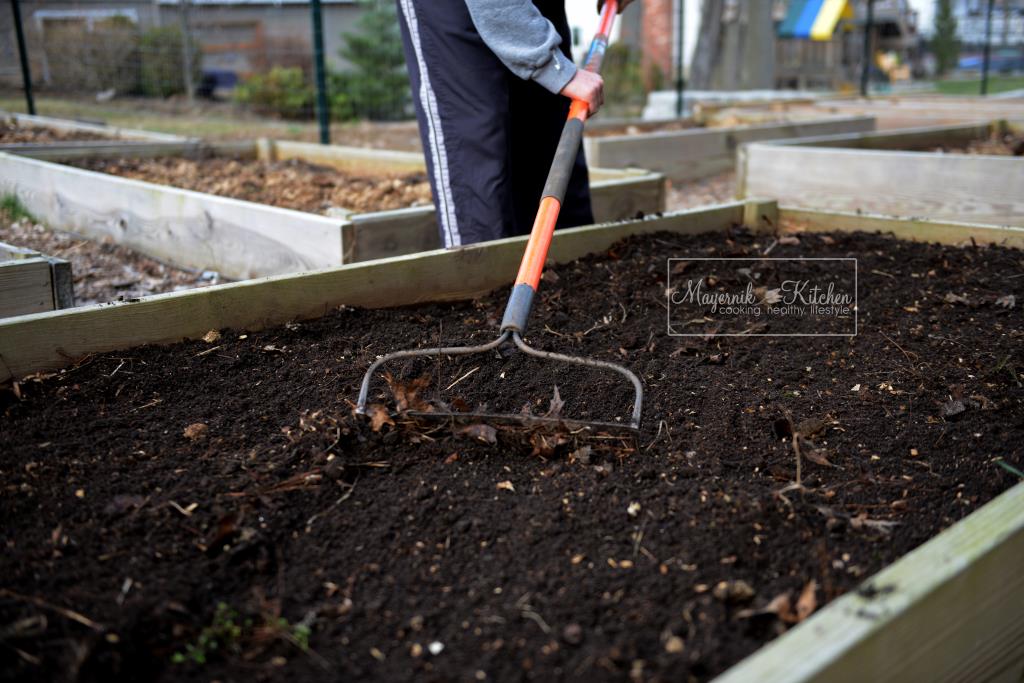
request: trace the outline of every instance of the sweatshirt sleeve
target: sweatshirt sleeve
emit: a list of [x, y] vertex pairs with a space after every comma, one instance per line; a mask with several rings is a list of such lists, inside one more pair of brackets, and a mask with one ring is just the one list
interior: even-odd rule
[[521, 79], [534, 81], [553, 93], [559, 93], [576, 73], [576, 65], [562, 53], [560, 48], [561, 38], [552, 23], [543, 16], [530, 0], [466, 0], [473, 23], [484, 42], [506, 67]]

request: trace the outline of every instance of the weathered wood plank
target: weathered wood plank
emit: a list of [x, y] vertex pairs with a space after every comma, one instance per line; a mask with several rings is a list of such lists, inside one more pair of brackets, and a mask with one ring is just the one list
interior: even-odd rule
[[[90, 306], [54, 313], [33, 315], [0, 322], [0, 380], [63, 367], [79, 356], [153, 343], [168, 343], [202, 336], [212, 328], [258, 329], [292, 320], [320, 317], [340, 305], [380, 307], [469, 298], [513, 282], [527, 237], [518, 237], [452, 250], [439, 250], [299, 275], [275, 277], [144, 298], [136, 302]], [[744, 205], [739, 202], [704, 210], [681, 212], [661, 218], [563, 230], [556, 233], [548, 256], [556, 262], [566, 262], [604, 249], [627, 235], [665, 231], [688, 234], [722, 230], [743, 220]]]
[[165, 261], [189, 268], [216, 270], [228, 278], [241, 279], [273, 274], [306, 271], [342, 263], [341, 220], [153, 184], [0, 153], [0, 194], [14, 193], [28, 210], [50, 226], [74, 231], [96, 239], [110, 238], [120, 244]]
[[932, 151], [939, 147], [955, 147], [988, 137], [997, 123], [984, 122], [942, 126], [931, 126], [865, 133], [817, 136], [795, 139], [779, 140], [772, 143], [789, 145], [900, 151]]
[[112, 140], [113, 141], [85, 141], [70, 143], [19, 143], [0, 146], [1, 151], [39, 160], [57, 162], [68, 162], [82, 159], [105, 158], [139, 158], [196, 156], [205, 146], [197, 141], [156, 142]]
[[[353, 263], [430, 250], [441, 246], [434, 207], [430, 206], [350, 215], [343, 231], [344, 263]], [[664, 176], [643, 171], [594, 169], [591, 180], [591, 197], [595, 221], [600, 223], [634, 218], [640, 215], [649, 215], [661, 212], [666, 204]]]
[[135, 140], [159, 142], [180, 142], [188, 139], [181, 136], [142, 130], [97, 124], [58, 118], [25, 114], [0, 110], [0, 118], [13, 120], [20, 125], [34, 127], [43, 127], [66, 132], [86, 132], [123, 140]]
[[866, 581], [863, 588], [845, 595], [796, 628], [766, 646], [716, 679], [716, 683], [755, 681], [765, 683], [839, 683], [923, 681], [973, 681], [1018, 680], [1024, 665], [1024, 558], [1024, 482], [1011, 489]]
[[1024, 159], [1009, 157], [840, 149], [768, 144], [751, 144], [740, 150], [738, 190], [740, 197], [774, 197], [783, 205], [826, 210], [857, 211], [904, 216], [922, 216], [948, 221], [1024, 226]]
[[17, 316], [53, 310], [54, 306], [50, 262], [44, 258], [29, 258], [0, 262], [0, 317]]
[[839, 117], [828, 119], [716, 129], [695, 129], [634, 135], [585, 138], [588, 161], [595, 166], [610, 168], [638, 167], [660, 172], [673, 181], [681, 181], [701, 178], [734, 167], [736, 149], [743, 144], [760, 140], [784, 139], [814, 135], [861, 132], [874, 130], [874, 121], [866, 117]]
[[281, 161], [291, 159], [300, 159], [312, 163], [331, 166], [340, 170], [352, 172], [387, 172], [391, 173], [426, 172], [425, 160], [421, 153], [339, 146], [276, 140], [269, 140], [261, 148], [261, 159], [269, 161]]
[[796, 207], [783, 206], [780, 210], [780, 220], [784, 228], [819, 232], [824, 231], [852, 232], [857, 231], [890, 233], [898, 239], [960, 245], [972, 242], [981, 245], [995, 244], [1024, 249], [1024, 228], [963, 223], [954, 223], [922, 218], [898, 219], [878, 214], [830, 211], [826, 212]]

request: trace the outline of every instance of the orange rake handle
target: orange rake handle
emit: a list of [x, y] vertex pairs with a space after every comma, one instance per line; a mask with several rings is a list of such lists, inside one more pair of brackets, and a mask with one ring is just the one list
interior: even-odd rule
[[[533, 297], [537, 291], [561, 207], [582, 139], [584, 125], [589, 113], [589, 106], [584, 100], [573, 99], [569, 111], [547, 179], [538, 211], [504, 315], [501, 328], [502, 332], [513, 331], [523, 334], [532, 307]], [[603, 7], [598, 29], [591, 43], [583, 68], [594, 73], [599, 72], [618, 7], [618, 0], [607, 0]]]

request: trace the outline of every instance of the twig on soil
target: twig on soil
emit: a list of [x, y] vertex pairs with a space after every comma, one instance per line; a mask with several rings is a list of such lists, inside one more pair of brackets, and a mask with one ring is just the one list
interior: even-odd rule
[[[918, 357], [916, 353], [906, 351], [901, 345], [896, 342], [883, 332], [879, 331], [880, 335], [895, 346], [906, 358], [911, 364], [916, 363]], [[912, 368], [914, 374], [918, 374], [916, 368]]]
[[454, 381], [445, 388], [445, 391], [451, 390], [455, 386], [459, 383], [467, 378], [479, 370], [481, 366], [477, 366], [472, 369]]
[[791, 412], [787, 409], [783, 408], [784, 417], [788, 424], [791, 437], [791, 443], [796, 459], [796, 476], [795, 483], [797, 489], [803, 490], [802, 481], [802, 460], [799, 442], [800, 434], [794, 423]]
[[7, 589], [0, 589], [0, 596], [31, 603], [38, 607], [52, 611], [95, 631], [102, 631], [106, 630], [103, 625], [87, 617], [76, 611], [61, 607], [53, 604], [41, 598], [16, 593]]
[[197, 507], [198, 507], [198, 503], [192, 503], [186, 508], [181, 507], [177, 502], [172, 500], [168, 501], [167, 505], [173, 508], [184, 516], [189, 518]]
[[315, 514], [307, 520], [306, 525], [308, 530], [318, 518], [329, 513], [348, 499], [353, 495], [355, 487], [355, 483], [351, 483], [348, 487], [344, 494], [326, 509]]
[[663, 428], [664, 428], [669, 445], [671, 448], [671, 434], [669, 426], [665, 420], [659, 421], [658, 430], [653, 440], [644, 450], [650, 450], [658, 441], [662, 433]]
[[198, 353], [192, 357], [201, 357], [214, 352], [220, 349], [224, 348], [224, 345], [218, 345]]

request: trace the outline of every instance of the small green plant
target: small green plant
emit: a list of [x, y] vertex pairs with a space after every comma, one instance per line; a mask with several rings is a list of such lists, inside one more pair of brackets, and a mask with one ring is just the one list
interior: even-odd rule
[[1024, 480], [1024, 472], [1007, 462], [1001, 458], [995, 460], [996, 464], [1008, 472]]
[[309, 640], [312, 632], [310, 626], [304, 623], [291, 624], [283, 617], [279, 617], [276, 621], [277, 628], [283, 637], [304, 652], [310, 651]]
[[246, 619], [239, 624], [239, 613], [225, 603], [221, 602], [217, 605], [212, 623], [208, 626], [203, 628], [194, 643], [187, 644], [184, 652], [175, 652], [172, 656], [172, 662], [176, 664], [182, 664], [190, 661], [196, 664], [202, 665], [206, 663], [211, 655], [224, 651], [237, 653], [240, 649], [240, 644], [244, 631], [250, 629], [252, 625], [251, 619]]
[[313, 112], [314, 100], [314, 90], [299, 67], [290, 68], [274, 67], [269, 72], [253, 75], [235, 88], [234, 98], [236, 102], [250, 106], [259, 114], [275, 114], [285, 118], [310, 118]]
[[0, 200], [0, 212], [7, 216], [12, 221], [18, 221], [24, 219], [34, 223], [37, 222], [36, 218], [31, 214], [16, 195], [10, 194], [6, 194]]
[[171, 658], [173, 664], [195, 663], [202, 666], [219, 653], [223, 655], [241, 655], [244, 645], [252, 650], [246, 656], [261, 652], [274, 642], [283, 641], [312, 656], [317, 656], [310, 648], [311, 626], [304, 621], [293, 624], [283, 617], [265, 614], [256, 622], [250, 618], [241, 618], [238, 612], [222, 601], [217, 606], [211, 623], [200, 631], [194, 642], [186, 644], [184, 651], [175, 652]]

